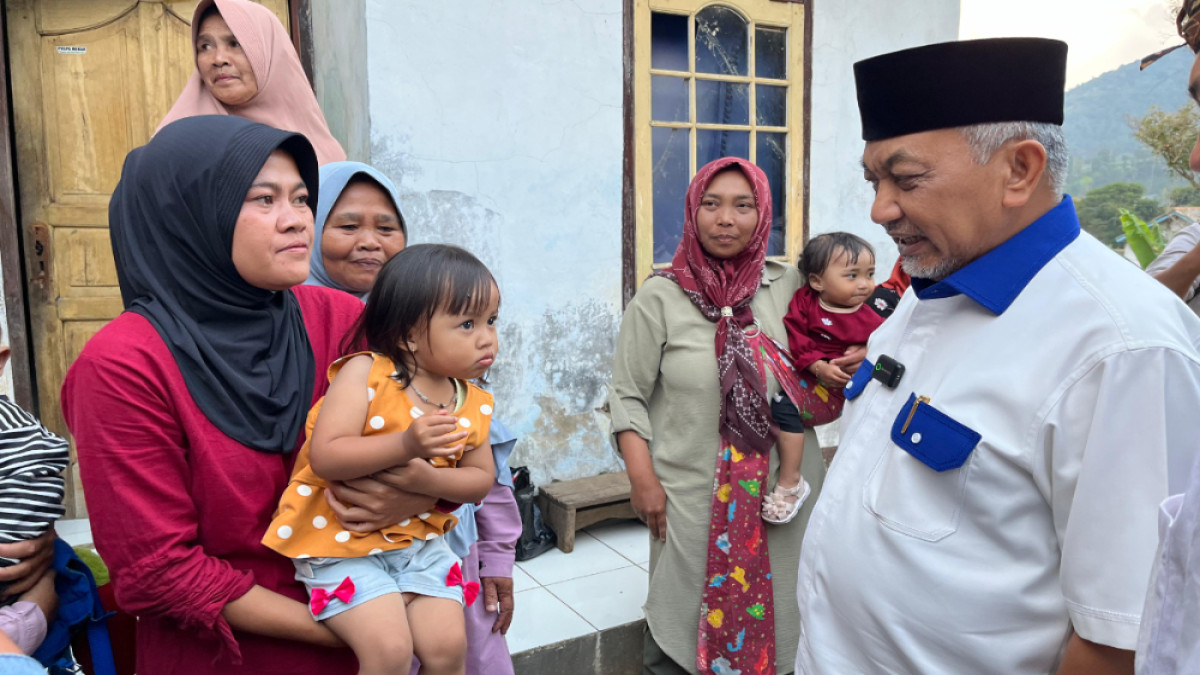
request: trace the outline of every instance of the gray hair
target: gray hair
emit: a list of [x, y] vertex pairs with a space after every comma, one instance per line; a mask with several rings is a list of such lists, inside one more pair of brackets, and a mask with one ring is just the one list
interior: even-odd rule
[[995, 122], [959, 127], [970, 148], [973, 159], [977, 164], [987, 163], [1001, 147], [1012, 141], [1035, 140], [1043, 146], [1047, 154], [1046, 174], [1055, 196], [1061, 197], [1064, 191], [1067, 177], [1068, 161], [1067, 145], [1061, 126], [1048, 123], [1034, 122]]

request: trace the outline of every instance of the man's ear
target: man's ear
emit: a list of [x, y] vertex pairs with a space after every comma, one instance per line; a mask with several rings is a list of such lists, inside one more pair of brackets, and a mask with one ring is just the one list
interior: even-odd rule
[[1004, 167], [1005, 182], [1002, 203], [1007, 208], [1022, 208], [1032, 197], [1046, 175], [1047, 155], [1045, 148], [1036, 140], [1028, 139], [1010, 144], [999, 152], [1003, 156], [998, 158], [1005, 162]]

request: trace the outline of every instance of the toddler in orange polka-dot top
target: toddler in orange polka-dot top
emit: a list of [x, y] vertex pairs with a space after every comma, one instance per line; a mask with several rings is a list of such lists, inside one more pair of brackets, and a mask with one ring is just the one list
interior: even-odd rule
[[[263, 543], [294, 560], [298, 579], [309, 589], [311, 612], [354, 650], [362, 673], [408, 673], [414, 651], [425, 674], [464, 673], [466, 641], [462, 602], [473, 602], [478, 584], [463, 585], [459, 561], [441, 536], [458, 523], [450, 513], [462, 503], [481, 501], [493, 484], [494, 466], [488, 435], [493, 403], [491, 395], [469, 381], [483, 378], [497, 355], [496, 319], [501, 296], [493, 276], [477, 258], [458, 247], [428, 244], [410, 247], [393, 257], [380, 271], [350, 344], [366, 344], [370, 350], [341, 358], [329, 368], [330, 388], [308, 415], [307, 438]], [[389, 481], [407, 491], [438, 499], [437, 507], [375, 532], [359, 533], [342, 530], [325, 498], [326, 481], [345, 481], [384, 472], [392, 474]]]

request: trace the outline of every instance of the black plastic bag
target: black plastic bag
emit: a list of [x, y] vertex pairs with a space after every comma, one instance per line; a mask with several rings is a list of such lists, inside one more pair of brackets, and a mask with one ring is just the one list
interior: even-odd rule
[[545, 523], [537, 503], [536, 487], [532, 484], [528, 467], [514, 467], [512, 470], [515, 496], [521, 517], [522, 533], [516, 545], [515, 557], [517, 561], [525, 561], [542, 554], [556, 545], [556, 535]]

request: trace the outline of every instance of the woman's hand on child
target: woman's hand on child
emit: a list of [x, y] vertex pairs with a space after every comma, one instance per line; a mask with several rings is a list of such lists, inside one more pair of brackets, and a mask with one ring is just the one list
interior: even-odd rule
[[437, 500], [429, 496], [407, 492], [397, 486], [394, 477], [389, 470], [368, 477], [343, 482], [331, 481], [326, 492], [326, 499], [336, 518], [345, 530], [355, 532], [372, 532], [433, 509]]
[[36, 538], [9, 544], [0, 544], [0, 557], [13, 558], [22, 561], [14, 565], [0, 568], [0, 582], [9, 582], [3, 597], [14, 597], [26, 592], [39, 582], [51, 565], [53, 558], [55, 535], [53, 527], [45, 533]]
[[462, 442], [468, 437], [468, 432], [459, 429], [456, 417], [445, 411], [439, 411], [435, 413], [423, 415], [414, 420], [407, 430], [403, 432], [402, 439], [407, 456], [411, 458], [428, 458], [453, 456], [463, 449]]
[[[415, 493], [420, 488], [428, 486], [432, 478], [432, 473], [438, 470], [429, 461], [415, 460], [402, 465], [387, 469], [388, 483], [397, 488], [406, 492]], [[380, 472], [376, 477], [380, 476], [385, 472]]]
[[506, 634], [511, 624], [514, 609], [513, 580], [509, 577], [482, 577], [484, 607], [485, 611], [498, 613], [490, 632]]

